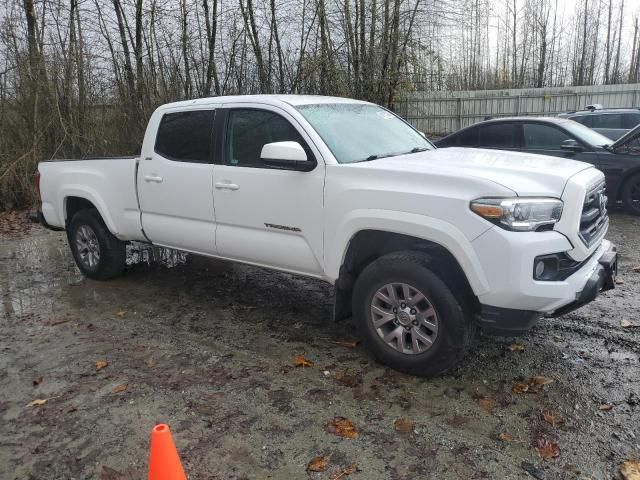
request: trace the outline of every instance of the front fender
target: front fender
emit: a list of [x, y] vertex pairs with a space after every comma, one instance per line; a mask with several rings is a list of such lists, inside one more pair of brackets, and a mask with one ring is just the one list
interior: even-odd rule
[[349, 244], [353, 238], [359, 231], [368, 230], [377, 230], [406, 235], [433, 242], [440, 245], [451, 253], [458, 262], [466, 276], [472, 289], [477, 296], [484, 294], [490, 290], [480, 262], [469, 240], [457, 227], [440, 219], [418, 214], [378, 209], [360, 209], [349, 212], [336, 227], [336, 234], [327, 238], [327, 275], [332, 282], [338, 278], [340, 267], [344, 261]]

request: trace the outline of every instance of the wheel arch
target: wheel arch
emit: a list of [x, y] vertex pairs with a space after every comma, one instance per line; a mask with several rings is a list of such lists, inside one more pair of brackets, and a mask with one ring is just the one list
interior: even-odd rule
[[[413, 251], [425, 253], [430, 259], [430, 268], [455, 292], [459, 295], [461, 301], [470, 304], [475, 308], [478, 304], [477, 296], [479, 292], [474, 289], [468, 275], [458, 259], [451, 251], [440, 243], [430, 239], [386, 230], [370, 229], [363, 229], [356, 232], [350, 239], [344, 253], [336, 283], [336, 298], [334, 316], [336, 320], [347, 317], [350, 312], [350, 305], [351, 293], [356, 280], [365, 267], [380, 257], [392, 253], [406, 251]], [[479, 281], [481, 290], [483, 289], [483, 277]], [[476, 273], [482, 275], [480, 271]]]
[[622, 193], [628, 181], [635, 175], [640, 173], [640, 166], [630, 168], [628, 171], [625, 171], [623, 176], [620, 182], [619, 182], [617, 190], [615, 196], [615, 201], [622, 201]]
[[74, 215], [80, 210], [93, 208], [97, 211], [105, 225], [112, 234], [117, 236], [117, 230], [113, 221], [109, 215], [106, 206], [98, 196], [87, 190], [80, 190], [74, 189], [65, 191], [62, 196], [62, 201], [61, 210], [64, 215], [64, 220], [65, 228], [68, 228], [70, 222]]

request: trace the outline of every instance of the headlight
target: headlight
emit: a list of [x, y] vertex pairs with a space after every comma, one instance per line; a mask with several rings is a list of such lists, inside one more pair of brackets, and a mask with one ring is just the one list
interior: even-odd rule
[[509, 230], [520, 231], [534, 231], [544, 229], [545, 226], [552, 227], [561, 217], [563, 204], [561, 200], [550, 198], [517, 198], [483, 198], [472, 201], [470, 207], [472, 211], [495, 224]]

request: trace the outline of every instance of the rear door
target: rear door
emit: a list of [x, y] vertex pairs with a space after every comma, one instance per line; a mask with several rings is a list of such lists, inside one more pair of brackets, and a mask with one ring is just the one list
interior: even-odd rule
[[202, 109], [167, 111], [160, 119], [153, 150], [145, 152], [140, 164], [137, 178], [140, 205], [142, 213], [142, 225], [146, 235], [154, 244], [205, 254], [215, 254], [215, 222], [212, 187], [213, 164], [212, 160], [214, 109]]
[[591, 128], [605, 136], [613, 140], [620, 138], [627, 131], [623, 126], [623, 113], [601, 113], [591, 115], [592, 119], [592, 124]]
[[[231, 259], [274, 267], [315, 276], [322, 276], [323, 250], [323, 198], [325, 171], [324, 163], [308, 136], [297, 120], [285, 111], [273, 106], [260, 104], [224, 104], [225, 110], [218, 113], [217, 129], [220, 133], [218, 160], [214, 170], [214, 193], [217, 229], [216, 240], [219, 255]], [[302, 145], [308, 156], [318, 163], [312, 171], [304, 172], [269, 166], [260, 160], [261, 149], [266, 143], [294, 140]]]

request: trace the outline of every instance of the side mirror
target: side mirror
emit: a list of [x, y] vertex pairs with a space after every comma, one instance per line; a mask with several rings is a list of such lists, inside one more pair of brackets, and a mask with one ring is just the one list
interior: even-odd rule
[[266, 144], [262, 147], [260, 158], [266, 164], [286, 169], [302, 171], [309, 171], [316, 167], [316, 162], [313, 160], [309, 160], [305, 151], [299, 143], [292, 141], [285, 141]]
[[560, 144], [560, 149], [570, 152], [577, 153], [577, 152], [581, 152], [585, 149], [575, 140], [571, 139], [566, 139], [568, 140], [563, 141], [561, 145]]

